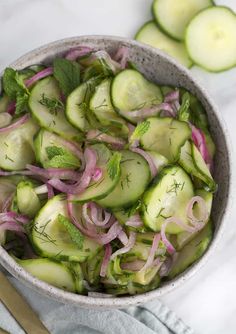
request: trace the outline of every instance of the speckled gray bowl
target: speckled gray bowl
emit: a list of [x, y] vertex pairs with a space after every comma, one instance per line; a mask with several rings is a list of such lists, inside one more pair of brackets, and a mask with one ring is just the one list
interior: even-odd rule
[[223, 228], [226, 211], [228, 213], [228, 208], [230, 193], [231, 171], [231, 163], [227, 131], [217, 109], [205, 90], [193, 79], [189, 71], [184, 68], [166, 55], [156, 49], [139, 43], [134, 41], [117, 37], [103, 36], [85, 36], [70, 38], [54, 42], [39, 48], [28, 53], [10, 65], [18, 70], [33, 64], [44, 63], [49, 63], [55, 56], [62, 55], [69, 49], [77, 47], [79, 45], [87, 45], [106, 50], [110, 52], [116, 49], [121, 45], [129, 46], [130, 50], [130, 58], [147, 77], [155, 82], [168, 85], [182, 86], [186, 88], [200, 99], [207, 112], [209, 119], [212, 133], [217, 149], [214, 176], [219, 186], [218, 192], [215, 196], [213, 206], [213, 213], [212, 217], [215, 224], [215, 231], [213, 240], [207, 251], [202, 258], [183, 273], [173, 280], [166, 283], [157, 289], [146, 293], [128, 297], [97, 298], [79, 295], [63, 291], [35, 278], [28, 273], [14, 261], [2, 247], [0, 247], [0, 262], [11, 274], [30, 287], [47, 296], [64, 303], [68, 303], [89, 308], [122, 308], [146, 302], [157, 298], [182, 284], [199, 270], [206, 262], [219, 240]]

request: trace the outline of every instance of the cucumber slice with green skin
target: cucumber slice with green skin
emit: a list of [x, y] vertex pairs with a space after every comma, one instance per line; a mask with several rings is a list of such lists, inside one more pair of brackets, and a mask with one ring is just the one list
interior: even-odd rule
[[20, 212], [21, 213], [26, 215], [30, 217], [30, 218], [34, 217], [41, 207], [41, 203], [39, 198], [37, 194], [35, 193], [33, 185], [30, 181], [21, 181], [17, 186], [16, 192], [16, 196], [17, 206]]
[[2, 95], [4, 96], [0, 96], [0, 113], [5, 112], [7, 111], [7, 107], [10, 101], [9, 97], [6, 95]]
[[81, 264], [82, 270], [86, 280], [88, 281], [88, 283], [94, 286], [98, 286], [100, 281], [100, 272], [102, 261], [104, 257], [104, 249], [103, 249], [92, 258], [86, 261]]
[[[156, 178], [151, 186], [144, 194], [142, 208], [142, 218], [145, 225], [152, 230], [157, 232], [161, 230], [161, 227], [166, 218], [174, 216], [179, 218], [187, 224], [188, 222], [186, 211], [187, 204], [194, 195], [193, 185], [189, 176], [181, 167], [175, 166], [169, 166], [164, 168]], [[166, 232], [172, 234], [176, 234], [182, 232], [182, 228], [173, 223], [167, 225]]]
[[185, 32], [186, 28], [188, 24], [195, 15], [201, 10], [213, 5], [213, 2], [210, 0], [177, 0], [179, 1], [171, 0], [154, 0], [152, 8], [153, 15], [156, 20], [158, 24], [163, 30], [166, 33], [172, 38], [179, 40], [184, 40]]
[[137, 33], [135, 37], [137, 41], [150, 45], [159, 49], [166, 53], [170, 56], [174, 58], [181, 64], [189, 68], [192, 66], [192, 62], [188, 55], [187, 51], [184, 44], [176, 41], [172, 39], [163, 33], [158, 27], [154, 21], [149, 21], [143, 25]]
[[97, 161], [96, 166], [101, 169], [102, 173], [102, 178], [97, 181], [92, 181], [86, 189], [85, 191], [80, 194], [71, 196], [71, 200], [77, 202], [84, 202], [92, 200], [98, 200], [103, 198], [110, 194], [116, 186], [120, 178], [120, 169], [113, 179], [109, 175], [107, 167], [108, 162], [112, 155], [111, 151], [103, 144], [95, 144], [90, 147], [95, 150], [97, 154]]
[[147, 161], [140, 155], [136, 153], [129, 151], [121, 151], [122, 156], [121, 163], [121, 175], [119, 181], [116, 186], [114, 190], [107, 196], [101, 200], [97, 201], [99, 205], [106, 208], [115, 210], [120, 211], [118, 210], [126, 208], [134, 204], [138, 200], [145, 190], [151, 179], [150, 170]]
[[71, 139], [76, 139], [79, 135], [78, 130], [76, 129], [67, 121], [63, 110], [51, 110], [47, 108], [47, 106], [40, 104], [40, 100], [41, 102], [44, 95], [46, 98], [60, 100], [61, 97], [59, 87], [56, 80], [51, 76], [46, 78], [39, 81], [34, 87], [31, 92], [29, 99], [29, 107], [34, 117], [38, 122], [41, 126], [49, 131], [54, 132], [66, 138]]
[[84, 279], [83, 273], [81, 267], [81, 266], [79, 263], [67, 262], [65, 264], [71, 272], [73, 274], [75, 283], [75, 288], [77, 293], [82, 294], [85, 292], [85, 289], [83, 281]]
[[186, 43], [186, 47], [191, 58], [195, 63], [209, 71], [216, 72], [224, 71], [236, 65], [236, 15], [229, 7], [218, 6], [206, 9], [197, 14], [188, 25], [185, 38]]
[[113, 79], [111, 87], [111, 97], [112, 103], [115, 109], [121, 116], [134, 123], [138, 123], [131, 115], [127, 115], [127, 111], [131, 111], [136, 110], [142, 108], [147, 108], [154, 105], [160, 104], [163, 100], [161, 91], [159, 87], [153, 83], [149, 81], [139, 72], [135, 70], [131, 69], [127, 69], [122, 71]]
[[25, 169], [26, 165], [34, 162], [35, 158], [35, 154], [33, 148], [33, 138], [38, 130], [38, 126], [33, 119], [30, 119], [15, 129], [0, 133], [0, 148], [1, 146], [0, 155], [0, 168], [7, 170], [13, 170], [13, 171]]
[[[176, 249], [179, 250], [180, 250], [189, 242], [200, 232], [191, 233], [184, 231], [186, 232], [179, 233], [176, 237]], [[195, 195], [203, 198], [206, 204], [209, 215], [210, 216], [212, 206], [213, 198], [213, 194], [204, 190], [205, 189], [197, 189]], [[194, 213], [196, 217], [198, 217], [197, 210], [198, 209], [194, 207]]]
[[179, 161], [179, 164], [190, 174], [201, 180], [208, 186], [210, 191], [215, 191], [216, 189], [216, 184], [210, 173], [210, 172], [207, 166], [200, 153], [194, 144], [187, 140], [183, 147], [182, 145]]
[[206, 143], [207, 148], [210, 155], [213, 160], [216, 151], [216, 147], [212, 138], [209, 132], [204, 132]]
[[177, 259], [174, 263], [168, 276], [169, 279], [171, 279], [178, 275], [184, 271], [192, 264], [198, 260], [205, 252], [209, 245], [212, 239], [213, 231], [212, 224], [210, 221], [199, 234], [179, 252]]
[[115, 111], [111, 103], [110, 90], [112, 80], [111, 78], [107, 78], [100, 83], [96, 88], [94, 93], [90, 101], [90, 108], [96, 117], [102, 125], [107, 126], [113, 126], [119, 128], [119, 136], [128, 136], [129, 130], [124, 119], [119, 116]]
[[[73, 154], [64, 144], [64, 140], [59, 136], [53, 133], [43, 129], [41, 129], [37, 135], [34, 141], [34, 145], [36, 157], [37, 162], [38, 162], [45, 168], [71, 168], [76, 169], [80, 167], [81, 163], [80, 159]], [[59, 150], [55, 156], [51, 156], [49, 149]], [[79, 150], [79, 145], [78, 148]]]
[[[145, 226], [140, 227], [136, 227], [126, 226], [126, 223], [130, 218], [131, 217], [128, 211], [124, 210], [116, 211], [116, 209], [113, 213], [113, 214], [117, 220], [118, 220], [121, 225], [125, 225], [125, 228], [130, 231], [138, 232], [143, 233], [147, 230]], [[139, 212], [137, 212], [133, 214], [137, 214]]]
[[140, 140], [141, 146], [146, 150], [150, 150], [155, 151], [164, 156], [169, 162], [173, 162], [178, 160], [180, 154], [180, 150], [182, 146], [191, 135], [191, 131], [187, 123], [179, 121], [169, 117], [163, 118], [152, 117], [147, 119], [150, 123], [148, 130], [144, 133]]
[[17, 260], [18, 263], [27, 271], [32, 275], [39, 279], [64, 290], [72, 292], [76, 292], [75, 284], [73, 276], [69, 269], [63, 264], [47, 259], [38, 258], [40, 259], [24, 260]]
[[94, 92], [96, 85], [100, 83], [101, 79], [95, 77], [83, 83], [78, 87], [68, 96], [66, 104], [66, 115], [71, 124], [73, 124], [77, 128], [83, 132], [89, 130], [90, 126], [88, 119], [89, 107], [88, 109], [89, 102], [91, 97]]
[[162, 155], [157, 152], [153, 151], [150, 151], [146, 150], [147, 153], [151, 156], [155, 166], [156, 166], [157, 172], [158, 172], [164, 167], [168, 164], [168, 159], [166, 158]]
[[[101, 247], [101, 246], [94, 241], [84, 236], [83, 247], [79, 249], [78, 245], [72, 241], [70, 236], [65, 228], [58, 220], [58, 215], [60, 214], [67, 217], [67, 201], [65, 200], [63, 195], [57, 195], [48, 201], [44, 207], [42, 207], [35, 219], [33, 225], [31, 236], [32, 243], [35, 249], [41, 256], [63, 261], [67, 261], [82, 262], [96, 254]], [[82, 209], [79, 206], [78, 211]]]

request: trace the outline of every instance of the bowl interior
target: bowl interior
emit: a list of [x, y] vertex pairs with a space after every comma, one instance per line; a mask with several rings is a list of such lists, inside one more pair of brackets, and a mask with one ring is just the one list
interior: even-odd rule
[[142, 73], [149, 79], [157, 83], [161, 84], [184, 87], [199, 98], [207, 112], [209, 118], [210, 130], [217, 148], [214, 167], [214, 177], [219, 186], [215, 196], [213, 205], [212, 216], [215, 226], [214, 238], [208, 250], [200, 260], [183, 273], [173, 280], [164, 284], [158, 289], [143, 294], [127, 297], [96, 298], [78, 295], [63, 291], [38, 280], [30, 275], [18, 265], [14, 261], [2, 247], [0, 247], [0, 262], [9, 272], [29, 286], [46, 295], [64, 303], [67, 302], [86, 307], [101, 307], [105, 308], [109, 307], [124, 307], [145, 302], [160, 296], [169, 291], [183, 282], [192, 275], [205, 263], [221, 234], [223, 219], [228, 202], [230, 183], [230, 164], [229, 151], [227, 141], [228, 135], [224, 125], [214, 105], [204, 89], [191, 77], [190, 72], [160, 51], [131, 40], [116, 37], [102, 36], [76, 37], [54, 42], [30, 52], [10, 65], [18, 70], [34, 64], [43, 63], [47, 64], [56, 56], [64, 54], [68, 49], [75, 48], [79, 45], [88, 45], [101, 49], [105, 49], [112, 54], [119, 46], [124, 45], [129, 47], [130, 51], [130, 60], [134, 62]]

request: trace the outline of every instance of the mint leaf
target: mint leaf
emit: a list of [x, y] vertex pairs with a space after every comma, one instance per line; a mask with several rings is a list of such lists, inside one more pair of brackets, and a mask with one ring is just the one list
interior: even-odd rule
[[78, 229], [78, 228], [75, 227], [68, 218], [60, 214], [58, 216], [58, 222], [64, 226], [70, 236], [72, 241], [77, 245], [79, 249], [83, 249], [84, 237]]
[[11, 100], [16, 100], [17, 95], [24, 95], [25, 92], [27, 92], [27, 90], [23, 82], [20, 78], [18, 72], [11, 68], [6, 68], [3, 75], [3, 87], [6, 94], [7, 95], [8, 95]]
[[187, 92], [183, 94], [182, 98], [182, 102], [178, 112], [178, 118], [181, 122], [182, 121], [188, 122], [190, 118], [190, 94]]
[[61, 147], [53, 146], [49, 146], [45, 148], [48, 158], [51, 161], [47, 163], [48, 168], [49, 167], [54, 168], [76, 168], [80, 167], [80, 160], [77, 158], [70, 152]]
[[56, 78], [63, 93], [67, 96], [76, 88], [80, 85], [80, 66], [78, 63], [62, 58], [56, 58], [53, 63], [54, 73], [54, 77]]
[[144, 120], [146, 121], [144, 121], [136, 126], [136, 127], [130, 138], [130, 142], [133, 142], [135, 140], [139, 140], [148, 130], [150, 126], [150, 121]]
[[47, 153], [48, 159], [50, 160], [56, 156], [60, 155], [61, 157], [64, 153], [65, 155], [65, 150], [63, 148], [55, 146], [49, 146], [45, 148], [45, 149]]
[[16, 101], [16, 105], [15, 114], [18, 115], [26, 111], [28, 104], [28, 98], [29, 98], [28, 94], [25, 93], [21, 95], [19, 94], [17, 94]]
[[112, 181], [113, 180], [114, 180], [120, 172], [120, 171], [121, 153], [117, 152], [115, 152], [109, 160], [107, 164], [107, 168], [108, 174]]

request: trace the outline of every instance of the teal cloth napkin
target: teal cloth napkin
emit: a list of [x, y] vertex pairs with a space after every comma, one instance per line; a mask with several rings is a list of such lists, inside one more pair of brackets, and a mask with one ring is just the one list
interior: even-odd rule
[[[156, 333], [161, 334], [194, 334], [193, 330], [186, 326], [178, 316], [159, 301], [150, 302], [141, 306], [128, 308], [123, 310], [89, 310], [69, 305], [65, 305], [50, 299], [28, 288], [14, 278], [9, 276], [11, 282], [25, 298], [39, 316], [44, 324], [52, 334], [152, 334]], [[24, 332], [8, 312], [4, 305], [0, 303], [0, 327], [12, 334], [24, 334]]]

